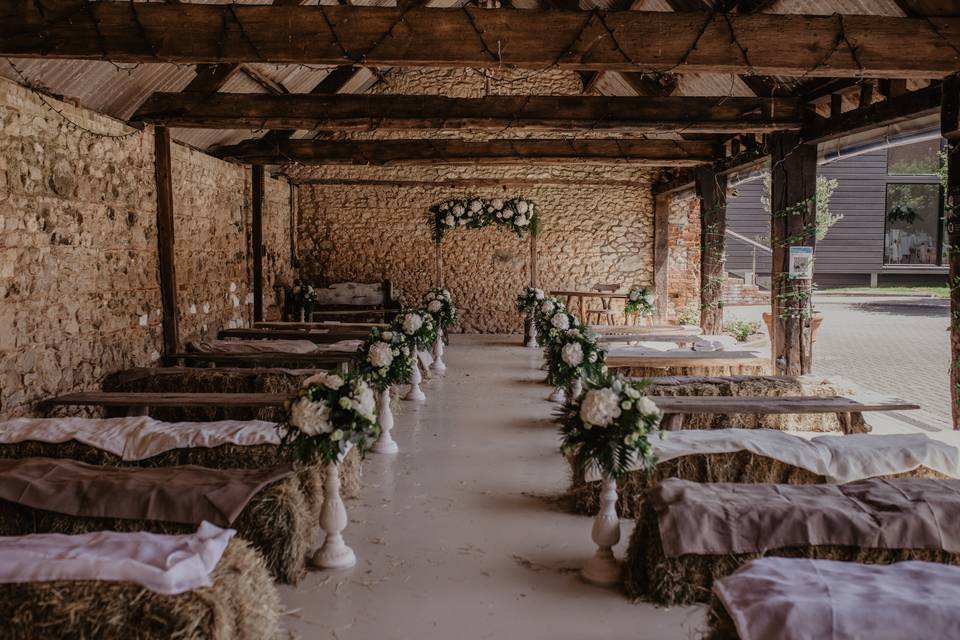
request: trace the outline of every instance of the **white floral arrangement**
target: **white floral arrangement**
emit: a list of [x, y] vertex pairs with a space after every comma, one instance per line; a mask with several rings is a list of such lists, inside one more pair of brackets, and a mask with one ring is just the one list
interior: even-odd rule
[[539, 231], [539, 215], [534, 203], [521, 197], [506, 200], [502, 199], [483, 199], [471, 196], [466, 198], [451, 199], [432, 206], [429, 211], [428, 220], [432, 226], [434, 241], [439, 244], [447, 230], [459, 227], [480, 228], [492, 225], [510, 229], [519, 236], [528, 233], [535, 236]]
[[655, 310], [656, 295], [648, 287], [635, 287], [628, 292], [628, 297], [625, 306], [625, 311], [632, 314], [637, 313], [641, 315], [652, 315]]
[[579, 398], [571, 398], [564, 407], [559, 418], [562, 454], [573, 460], [576, 470], [584, 473], [592, 468], [618, 479], [638, 464], [641, 468], [652, 470], [656, 463], [650, 439], [660, 433], [661, 410], [644, 394], [649, 381], [631, 381], [618, 376], [606, 376], [594, 384], [588, 385], [588, 390]]
[[565, 386], [577, 379], [587, 381], [600, 379], [606, 372], [605, 361], [605, 353], [600, 347], [595, 336], [582, 326], [576, 326], [564, 331], [556, 331], [545, 347], [545, 355], [548, 366], [548, 382], [555, 386]]
[[401, 333], [409, 344], [413, 352], [424, 350], [432, 346], [437, 337], [436, 325], [431, 314], [425, 310], [410, 308], [406, 308], [396, 315], [391, 324], [391, 330]]
[[336, 463], [352, 446], [356, 446], [362, 454], [366, 451], [367, 445], [379, 436], [379, 428], [376, 422], [376, 405], [373, 390], [361, 377], [330, 372], [321, 372], [304, 380], [296, 400], [291, 403], [287, 420], [280, 425], [282, 446], [293, 448], [297, 459], [308, 464], [319, 461], [325, 464]]
[[532, 315], [540, 303], [545, 300], [546, 294], [542, 289], [534, 287], [527, 287], [517, 296], [516, 303], [516, 307], [519, 312], [528, 316]]
[[579, 326], [579, 320], [572, 314], [567, 311], [565, 305], [558, 299], [554, 297], [547, 297], [538, 305], [534, 314], [534, 319], [542, 344], [548, 347], [555, 337], [568, 330]]
[[410, 345], [402, 332], [374, 328], [358, 349], [355, 365], [358, 372], [365, 380], [382, 392], [394, 384], [402, 384], [408, 382], [413, 362], [413, 356]]
[[457, 311], [450, 291], [444, 288], [432, 288], [425, 296], [422, 302], [427, 311], [431, 314], [437, 326], [441, 329], [445, 330], [454, 324], [457, 318]]

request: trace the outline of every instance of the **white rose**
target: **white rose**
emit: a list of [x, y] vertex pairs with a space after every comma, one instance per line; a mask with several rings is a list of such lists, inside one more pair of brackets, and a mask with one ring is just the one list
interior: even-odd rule
[[354, 394], [350, 397], [351, 404], [351, 408], [369, 420], [375, 420], [375, 400], [373, 392], [367, 383], [361, 381], [356, 387]]
[[381, 338], [385, 341], [390, 342], [392, 342], [394, 338], [394, 333], [391, 331], [385, 331], [381, 334]]
[[455, 220], [452, 216], [448, 214], [444, 219], [444, 223], [445, 225], [450, 227], [455, 226]]
[[438, 300], [432, 300], [428, 305], [428, 310], [432, 313], [438, 313], [442, 308], [442, 302]]
[[514, 211], [510, 209], [506, 209], [505, 208], [503, 217], [506, 219], [511, 219], [514, 215]]
[[641, 393], [634, 388], [629, 386], [624, 389], [624, 394], [628, 396], [628, 397], [632, 399], [636, 399], [640, 398]]
[[661, 416], [661, 411], [654, 402], [645, 396], [637, 400], [636, 404], [638, 409], [641, 413], [658, 416]]
[[562, 360], [571, 367], [578, 367], [583, 361], [583, 351], [579, 342], [572, 342], [566, 344], [562, 349], [561, 354]]
[[594, 364], [597, 360], [597, 355], [595, 352], [591, 352], [588, 357], [589, 362]]
[[516, 209], [518, 213], [522, 215], [527, 213], [529, 207], [527, 201], [519, 200], [516, 204]]
[[503, 209], [504, 203], [505, 202], [501, 199], [494, 199], [491, 203], [494, 209], [499, 211], [499, 210]]
[[607, 427], [617, 419], [621, 414], [619, 403], [619, 395], [610, 388], [589, 390], [584, 397], [580, 410], [580, 416], [584, 423], [600, 427]]
[[526, 217], [522, 215], [520, 215], [515, 219], [515, 224], [520, 227], [523, 227], [527, 225], [529, 221], [528, 221]]
[[630, 400], [623, 400], [620, 405], [623, 410], [630, 410], [633, 406], [633, 402]]
[[387, 342], [378, 341], [371, 346], [368, 353], [368, 359], [373, 366], [378, 368], [389, 367], [392, 363], [394, 355], [390, 346]]
[[559, 313], [554, 315], [551, 321], [551, 325], [556, 329], [565, 330], [569, 329], [570, 324], [569, 322], [569, 318], [566, 313]]
[[470, 210], [475, 213], [480, 211], [482, 208], [482, 203], [478, 200], [474, 200], [470, 202]]
[[308, 436], [314, 436], [331, 432], [333, 427], [329, 420], [330, 410], [326, 403], [312, 401], [306, 398], [302, 398], [293, 405], [291, 415], [291, 423]]
[[546, 314], [552, 314], [555, 308], [555, 306], [553, 302], [549, 300], [545, 300], [540, 306], [541, 313]]
[[321, 373], [314, 374], [303, 380], [301, 384], [301, 388], [306, 388], [314, 384], [321, 385], [325, 384], [327, 376], [327, 372], [319, 372]]
[[453, 208], [453, 214], [458, 217], [463, 215], [465, 211], [464, 207], [460, 204], [456, 204]]
[[544, 299], [545, 295], [544, 291], [540, 289], [534, 289], [534, 294], [536, 299], [540, 300]]
[[403, 331], [409, 335], [415, 334], [423, 326], [423, 318], [417, 314], [407, 314], [404, 318], [402, 325]]

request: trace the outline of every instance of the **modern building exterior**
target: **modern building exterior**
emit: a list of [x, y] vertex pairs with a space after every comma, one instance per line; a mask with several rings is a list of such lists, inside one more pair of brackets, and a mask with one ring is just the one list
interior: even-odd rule
[[[821, 164], [818, 175], [838, 182], [830, 203], [831, 213], [843, 216], [816, 245], [815, 281], [822, 286], [865, 286], [881, 284], [937, 285], [945, 283], [948, 275], [943, 216], [943, 191], [940, 185], [941, 139], [936, 138], [899, 146], [884, 148]], [[766, 180], [760, 176], [736, 186], [728, 205], [728, 231], [767, 246], [770, 215], [763, 201]], [[770, 273], [770, 254], [734, 234], [727, 237], [727, 271], [736, 274], [756, 273], [758, 282], [763, 283]]]

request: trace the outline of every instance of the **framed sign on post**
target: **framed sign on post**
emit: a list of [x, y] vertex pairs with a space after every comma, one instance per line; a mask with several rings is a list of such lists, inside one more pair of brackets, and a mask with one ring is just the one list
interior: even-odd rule
[[813, 276], [814, 248], [806, 246], [789, 246], [789, 278], [795, 280], [811, 280]]

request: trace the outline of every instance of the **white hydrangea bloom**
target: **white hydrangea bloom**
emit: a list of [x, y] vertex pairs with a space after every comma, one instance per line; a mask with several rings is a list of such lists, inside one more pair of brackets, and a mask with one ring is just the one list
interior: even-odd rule
[[581, 344], [577, 342], [572, 342], [566, 344], [561, 351], [561, 358], [569, 367], [578, 367], [583, 361], [583, 352]]
[[534, 294], [536, 299], [540, 300], [544, 299], [545, 295], [544, 291], [542, 289], [536, 288], [538, 289], [534, 289]]
[[460, 204], [456, 204], [453, 208], [453, 214], [458, 217], [463, 215], [465, 211], [464, 207]]
[[645, 396], [639, 399], [638, 399], [636, 404], [639, 411], [645, 414], [660, 416], [661, 412], [655, 403]]
[[482, 203], [478, 200], [474, 200], [470, 202], [470, 211], [475, 213], [481, 211], [482, 207]]
[[304, 388], [314, 385], [321, 385], [334, 390], [338, 389], [343, 383], [343, 379], [338, 375], [326, 372], [320, 372], [305, 379], [301, 385]]
[[551, 321], [551, 325], [555, 328], [561, 330], [566, 330], [570, 328], [569, 318], [566, 313], [561, 312], [554, 315]]
[[367, 383], [360, 381], [356, 386], [354, 392], [350, 398], [351, 408], [369, 420], [375, 420], [375, 398], [372, 390]]
[[515, 224], [520, 227], [528, 226], [527, 225], [529, 221], [526, 217], [522, 215], [518, 215], [516, 219], [515, 220]]
[[433, 300], [429, 302], [427, 309], [432, 313], [438, 313], [442, 308], [442, 302], [439, 300]]
[[452, 215], [448, 214], [444, 219], [444, 224], [447, 226], [451, 227], [455, 226], [455, 220]]
[[600, 427], [606, 427], [613, 423], [621, 414], [619, 394], [609, 388], [589, 390], [584, 397], [580, 410], [580, 417], [587, 424]]
[[529, 206], [527, 202], [523, 200], [519, 200], [516, 204], [516, 209], [518, 213], [522, 215], [528, 213]]
[[330, 422], [330, 408], [325, 402], [315, 402], [306, 398], [302, 398], [293, 405], [291, 415], [291, 424], [308, 436], [316, 436], [322, 434], [329, 433], [333, 430], [333, 426]]
[[371, 345], [368, 354], [368, 359], [373, 366], [380, 368], [389, 367], [392, 363], [394, 356], [390, 345], [386, 342], [379, 341]]
[[550, 300], [545, 300], [540, 304], [540, 309], [541, 313], [546, 314], [552, 314], [555, 309], [554, 303]]
[[402, 325], [403, 331], [409, 335], [412, 335], [419, 331], [423, 324], [423, 319], [419, 314], [411, 313], [405, 316]]
[[491, 204], [495, 210], [502, 210], [504, 206], [504, 201], [501, 199], [494, 199], [491, 203]]

